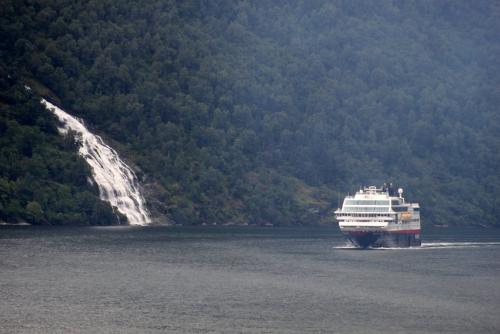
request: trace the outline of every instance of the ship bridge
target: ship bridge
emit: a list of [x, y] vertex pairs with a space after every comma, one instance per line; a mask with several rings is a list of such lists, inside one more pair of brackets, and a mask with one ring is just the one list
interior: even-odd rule
[[335, 211], [337, 219], [343, 223], [356, 222], [363, 222], [370, 221], [374, 223], [381, 222], [387, 223], [397, 221], [399, 212], [408, 211], [411, 205], [406, 204], [402, 196], [403, 190], [400, 188], [398, 192], [399, 197], [390, 195], [396, 193], [392, 187], [384, 186], [380, 188], [372, 186], [362, 188], [353, 196], [346, 196], [341, 207]]

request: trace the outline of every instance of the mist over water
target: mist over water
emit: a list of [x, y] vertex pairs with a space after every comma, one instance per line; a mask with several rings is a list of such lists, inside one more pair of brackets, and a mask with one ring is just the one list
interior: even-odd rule
[[101, 137], [93, 134], [86, 128], [82, 121], [70, 115], [53, 104], [44, 99], [40, 102], [45, 105], [47, 109], [51, 110], [64, 125], [60, 130], [63, 134], [71, 130], [75, 132], [80, 143], [79, 153], [91, 167], [93, 178], [98, 186], [101, 199], [110, 203], [112, 207], [127, 217], [129, 224], [134, 225], [148, 225], [151, 221], [150, 216], [146, 208], [144, 198], [141, 193], [137, 178], [132, 169], [121, 160], [117, 152], [103, 141]]
[[335, 249], [347, 244], [336, 226], [322, 228], [208, 227], [162, 227], [119, 226], [115, 227], [66, 228], [36, 227], [0, 228], [0, 333], [307, 333], [498, 333], [500, 329], [498, 313], [500, 306], [500, 231], [495, 229], [440, 230], [432, 231], [424, 228], [422, 237], [425, 247], [418, 249], [374, 250]]

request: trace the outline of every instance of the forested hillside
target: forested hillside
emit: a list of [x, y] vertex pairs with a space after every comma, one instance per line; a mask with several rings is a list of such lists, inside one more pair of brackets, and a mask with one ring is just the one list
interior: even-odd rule
[[[95, 131], [107, 138], [126, 158], [141, 170], [153, 211], [167, 215], [178, 223], [269, 223], [280, 224], [329, 222], [340, 197], [364, 184], [380, 184], [387, 180], [403, 185], [409, 198], [421, 202], [423, 224], [500, 224], [500, 118], [500, 5], [495, 1], [305, 1], [184, 1], [162, 0], [29, 1], [3, 0], [0, 21], [0, 59], [6, 68], [13, 69], [26, 81], [37, 82], [57, 96], [65, 109], [85, 119]], [[0, 177], [13, 180], [5, 171], [8, 165], [1, 164]]]
[[[90, 224], [103, 225], [119, 223], [118, 218], [112, 211], [109, 205], [99, 199], [97, 189], [89, 184], [87, 179], [90, 174], [89, 168], [83, 160], [76, 155], [77, 147], [71, 137], [62, 138], [58, 133], [56, 121], [49, 116], [47, 111], [40, 103], [40, 98], [27, 91], [17, 78], [4, 68], [0, 67], [0, 146], [0, 222], [17, 223], [70, 225], [81, 225]], [[125, 217], [121, 217], [122, 223]]]

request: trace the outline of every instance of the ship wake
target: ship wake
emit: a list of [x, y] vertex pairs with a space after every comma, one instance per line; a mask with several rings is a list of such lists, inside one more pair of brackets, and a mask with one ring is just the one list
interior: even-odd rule
[[421, 248], [433, 249], [440, 248], [472, 248], [485, 247], [500, 246], [500, 242], [430, 242], [428, 243], [422, 243]]
[[358, 249], [362, 249], [355, 246], [351, 243], [347, 241], [345, 243], [341, 245], [337, 245], [332, 247], [334, 249], [347, 250]]
[[[496, 247], [500, 247], [500, 242], [426, 242], [428, 243], [422, 242], [421, 246], [403, 247], [402, 248], [396, 247], [368, 247], [364, 249], [369, 250], [399, 250], [397, 251], [406, 250], [412, 250], [439, 249], [454, 249], [475, 248]], [[345, 250], [362, 249], [355, 246], [348, 242], [344, 244], [338, 245], [331, 247], [334, 249]]]

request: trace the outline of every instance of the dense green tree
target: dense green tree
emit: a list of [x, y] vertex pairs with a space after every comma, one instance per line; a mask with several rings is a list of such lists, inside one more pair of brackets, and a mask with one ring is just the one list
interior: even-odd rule
[[109, 205], [99, 199], [97, 189], [87, 183], [87, 179], [90, 175], [90, 169], [83, 160], [77, 156], [77, 145], [71, 136], [61, 137], [57, 131], [57, 124], [54, 118], [40, 103], [40, 97], [25, 89], [24, 85], [9, 74], [6, 68], [0, 66], [0, 85], [2, 93], [0, 100], [1, 113], [0, 118], [0, 221], [11, 223], [26, 222], [32, 224], [80, 225], [93, 224], [115, 224], [120, 222], [113, 212]]
[[[500, 177], [496, 167], [500, 164], [499, 112], [500, 60], [500, 8], [495, 1], [361, 1], [287, 0], [261, 2], [216, 0], [76, 1], [4, 1], [0, 16], [0, 60], [23, 81], [32, 83], [38, 94], [59, 99], [65, 108], [83, 118], [142, 171], [150, 201], [162, 213], [181, 223], [191, 224], [220, 222], [279, 223], [311, 223], [328, 221], [340, 195], [364, 184], [395, 180], [408, 188], [408, 197], [422, 202], [424, 224], [498, 224]], [[1, 95], [2, 104], [20, 111], [0, 122], [0, 131], [9, 143], [2, 146], [2, 188], [12, 190], [9, 182], [29, 176], [38, 179], [57, 175], [62, 169], [82, 188], [88, 171], [74, 165], [57, 164], [43, 168], [43, 157], [33, 148], [45, 133], [56, 134], [55, 127], [47, 117], [20, 110], [34, 108], [19, 102], [21, 91]], [[29, 189], [2, 203], [4, 212], [26, 212], [28, 203], [39, 202], [47, 222], [62, 221], [61, 217], [48, 214], [44, 201], [32, 199]], [[87, 220], [73, 215], [71, 221]]]

